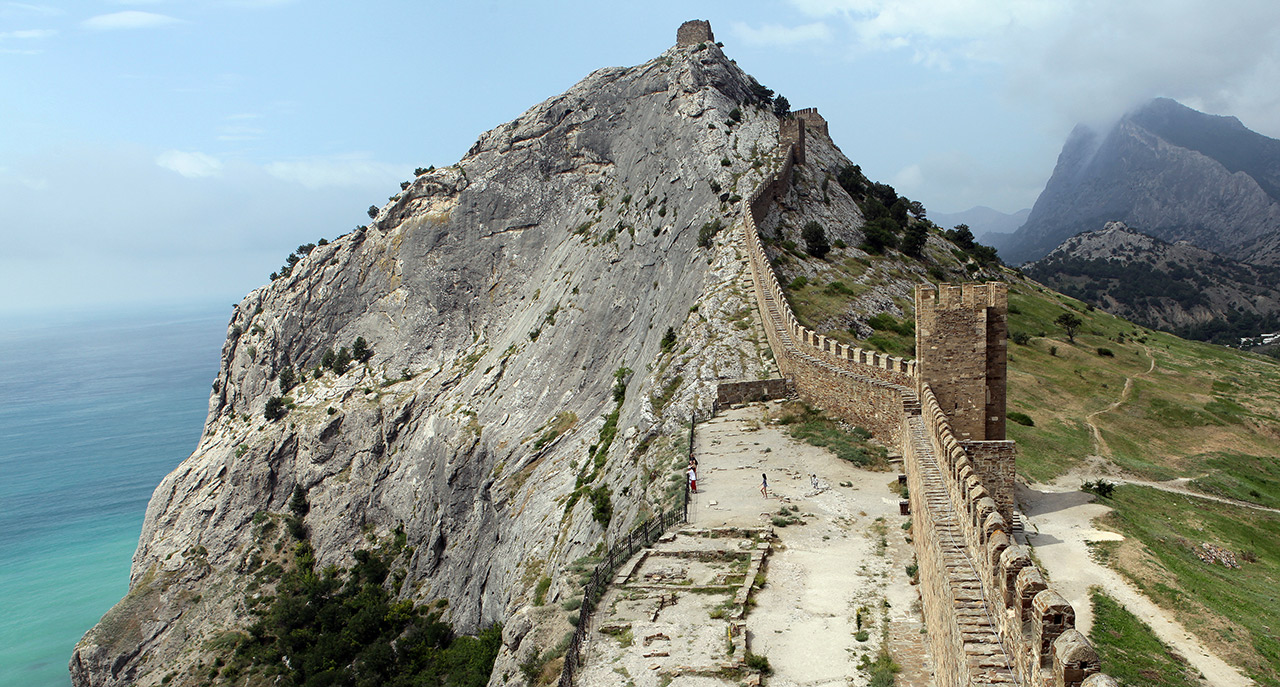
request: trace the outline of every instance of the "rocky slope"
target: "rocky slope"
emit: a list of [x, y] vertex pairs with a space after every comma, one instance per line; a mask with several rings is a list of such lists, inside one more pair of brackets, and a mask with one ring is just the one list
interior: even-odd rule
[[[205, 684], [207, 675], [194, 671], [212, 656], [217, 638], [250, 622], [245, 596], [262, 555], [260, 514], [284, 513], [297, 486], [311, 503], [305, 521], [320, 564], [348, 564], [354, 550], [402, 525], [411, 547], [401, 597], [418, 601], [447, 599], [449, 620], [459, 632], [504, 622], [504, 646], [491, 684], [518, 684], [516, 664], [567, 627], [563, 617], [531, 605], [535, 582], [549, 577], [548, 602], [577, 593], [568, 565], [663, 506], [690, 413], [710, 407], [717, 378], [758, 378], [769, 371], [748, 327], [733, 326], [752, 305], [731, 232], [721, 232], [707, 249], [698, 245], [700, 230], [708, 221], [731, 225], [737, 205], [724, 196], [746, 192], [761, 176], [753, 157], [778, 145], [778, 119], [755, 105], [754, 83], [713, 44], [672, 48], [642, 66], [597, 70], [575, 86], [482, 136], [458, 164], [419, 175], [365, 226], [310, 252], [287, 275], [249, 294], [233, 311], [202, 438], [196, 450], [154, 491], [133, 563], [130, 592], [78, 643], [70, 665], [74, 685]], [[614, 441], [598, 471], [587, 471], [614, 398], [615, 371], [630, 368]], [[358, 336], [368, 340], [374, 357], [344, 373], [315, 374], [327, 351], [351, 345]], [[292, 410], [277, 422], [263, 418], [285, 368], [301, 370], [303, 382], [287, 394]], [[582, 477], [612, 494], [612, 516], [603, 527], [587, 499], [570, 498]], [[668, 327], [677, 334], [674, 347], [661, 344]]]
[[1272, 328], [1280, 309], [1280, 269], [1256, 266], [1231, 260], [1184, 242], [1173, 244], [1133, 231], [1121, 222], [1108, 222], [1102, 230], [1082, 233], [1066, 241], [1044, 258], [1024, 266], [1026, 274], [1059, 291], [1102, 307], [1107, 311], [1145, 325], [1186, 334], [1199, 334], [1198, 338], [1222, 338], [1221, 343], [1234, 343], [1240, 336], [1252, 336]]
[[1042, 257], [1072, 235], [1099, 227], [1110, 220], [1123, 221], [1167, 242], [1186, 241], [1237, 260], [1264, 265], [1280, 265], [1280, 142], [1248, 130], [1237, 119], [1203, 114], [1166, 99], [1158, 99], [1125, 116], [1107, 132], [1078, 125], [1065, 142], [1054, 172], [1024, 225], [1012, 235], [988, 235], [1008, 263], [1017, 264]]

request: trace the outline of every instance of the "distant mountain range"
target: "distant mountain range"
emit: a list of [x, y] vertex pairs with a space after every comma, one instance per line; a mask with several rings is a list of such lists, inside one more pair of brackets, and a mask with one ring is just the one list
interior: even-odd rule
[[1119, 222], [1109, 222], [1103, 229], [1073, 236], [1042, 259], [1023, 265], [1024, 272], [1047, 286], [1144, 325], [1177, 333], [1182, 336], [1226, 344], [1280, 328], [1280, 268], [1242, 263], [1183, 242], [1173, 244], [1136, 232]]
[[1052, 176], [1022, 226], [1010, 235], [989, 234], [986, 241], [996, 246], [1004, 260], [1013, 265], [1040, 258], [1073, 235], [1096, 228], [1111, 220], [1123, 221], [1167, 242], [1186, 241], [1230, 258], [1258, 265], [1280, 265], [1280, 142], [1249, 130], [1236, 118], [1204, 114], [1162, 97], [1126, 115], [1106, 132], [1078, 125], [1067, 138]]
[[939, 226], [950, 229], [959, 224], [968, 224], [978, 242], [989, 243], [985, 236], [992, 233], [1007, 234], [1015, 231], [1025, 223], [1031, 211], [1030, 207], [1013, 213], [1004, 213], [986, 206], [977, 206], [968, 210], [956, 213], [930, 213], [929, 219]]

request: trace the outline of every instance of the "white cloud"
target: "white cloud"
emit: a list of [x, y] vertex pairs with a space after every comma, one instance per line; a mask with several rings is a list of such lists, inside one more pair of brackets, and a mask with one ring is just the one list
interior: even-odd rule
[[1216, 114], [1238, 114], [1269, 135], [1280, 134], [1280, 93], [1273, 87], [1280, 70], [1280, 4], [1269, 0], [1166, 0], [1160, 3], [1116, 2], [1112, 0], [789, 0], [801, 16], [820, 19], [832, 28], [832, 39], [852, 45], [854, 54], [907, 50], [915, 62], [942, 71], [976, 63], [997, 68], [1010, 99], [1047, 108], [1066, 121], [1105, 122], [1151, 97], [1161, 95], [1201, 105]]
[[223, 166], [221, 161], [209, 155], [198, 152], [188, 152], [173, 150], [169, 150], [158, 155], [155, 160], [156, 164], [161, 167], [170, 170], [188, 178], [202, 178], [216, 176], [221, 172]]
[[913, 164], [907, 166], [894, 175], [892, 181], [892, 185], [896, 187], [899, 192], [908, 195], [916, 193], [920, 188], [924, 180], [923, 172], [918, 164]]
[[243, 126], [229, 126], [221, 126], [216, 140], [225, 141], [248, 141], [261, 139], [265, 133], [264, 129], [259, 127]]
[[63, 9], [50, 6], [16, 2], [7, 2], [0, 5], [0, 16], [23, 15], [50, 16], [58, 16], [66, 13]]
[[748, 45], [787, 47], [805, 43], [824, 42], [831, 39], [831, 32], [828, 26], [819, 22], [790, 27], [773, 24], [766, 24], [756, 28], [741, 22], [734, 22], [731, 26], [732, 33]]
[[170, 16], [156, 13], [134, 10], [129, 10], [95, 16], [81, 22], [81, 26], [87, 29], [99, 31], [159, 28], [185, 23], [184, 21]]
[[5, 39], [17, 39], [24, 40], [41, 39], [53, 36], [57, 34], [57, 30], [45, 29], [30, 29], [28, 30], [21, 30], [6, 32], [0, 32], [0, 40]]
[[316, 157], [269, 163], [264, 168], [267, 173], [278, 179], [299, 184], [309, 189], [328, 187], [351, 187], [355, 186], [391, 184], [408, 176], [410, 170], [405, 166], [377, 162], [364, 155], [342, 155], [344, 156]]

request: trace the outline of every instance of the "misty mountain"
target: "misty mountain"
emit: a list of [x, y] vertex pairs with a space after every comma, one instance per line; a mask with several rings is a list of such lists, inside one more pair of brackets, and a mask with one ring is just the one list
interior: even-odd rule
[[984, 243], [992, 243], [989, 234], [1011, 234], [1024, 224], [1032, 210], [1026, 208], [1013, 213], [1004, 213], [986, 206], [976, 206], [971, 209], [955, 213], [931, 213], [929, 217], [933, 222], [945, 228], [951, 228], [959, 224], [967, 224], [978, 241]]
[[1079, 124], [1068, 137], [1050, 179], [1023, 226], [1009, 237], [989, 236], [1007, 262], [1017, 264], [1042, 257], [1067, 238], [1114, 220], [1142, 228], [1145, 233], [1169, 242], [1184, 241], [1234, 259], [1262, 265], [1280, 265], [1280, 142], [1247, 129], [1237, 118], [1203, 114], [1169, 99], [1159, 98], [1124, 116], [1106, 132]]

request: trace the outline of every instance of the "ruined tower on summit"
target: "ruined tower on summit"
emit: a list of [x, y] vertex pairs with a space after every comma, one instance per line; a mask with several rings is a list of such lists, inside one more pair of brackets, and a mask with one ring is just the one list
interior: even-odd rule
[[683, 23], [679, 28], [677, 34], [677, 46], [683, 47], [696, 45], [702, 43], [714, 43], [715, 41], [709, 21], [705, 20], [691, 20]]

